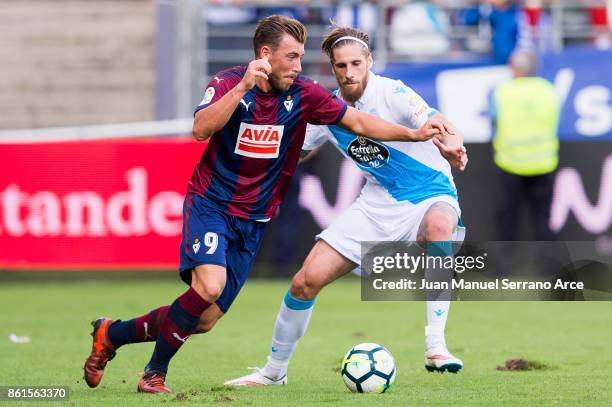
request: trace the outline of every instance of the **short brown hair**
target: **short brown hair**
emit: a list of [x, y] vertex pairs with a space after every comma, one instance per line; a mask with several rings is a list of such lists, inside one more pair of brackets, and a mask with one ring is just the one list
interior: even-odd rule
[[334, 24], [333, 29], [324, 39], [321, 45], [322, 50], [333, 62], [333, 48], [344, 45], [353, 40], [349, 39], [346, 39], [336, 42], [339, 39], [346, 36], [354, 37], [364, 42], [368, 46], [364, 53], [366, 56], [370, 55], [370, 40], [367, 34], [352, 27], [338, 26]]
[[269, 45], [274, 49], [278, 47], [284, 34], [288, 34], [301, 44], [305, 44], [307, 37], [307, 32], [305, 26], [295, 19], [279, 15], [271, 15], [259, 21], [255, 31], [253, 42], [254, 50], [256, 57], [262, 46]]

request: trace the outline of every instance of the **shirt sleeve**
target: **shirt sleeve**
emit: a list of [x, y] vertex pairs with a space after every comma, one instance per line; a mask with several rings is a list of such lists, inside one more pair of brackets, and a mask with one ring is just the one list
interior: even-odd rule
[[328, 140], [326, 126], [320, 126], [309, 124], [307, 126], [305, 138], [304, 143], [302, 149], [308, 151], [313, 150], [322, 145]]
[[335, 95], [315, 82], [313, 81], [308, 85], [309, 103], [308, 122], [317, 125], [335, 125], [341, 120], [347, 110], [347, 106], [345, 102], [341, 100]]
[[204, 93], [203, 99], [196, 108], [194, 112], [194, 116], [199, 111], [215, 103], [224, 95], [228, 92], [242, 79], [235, 75], [231, 75], [225, 72], [222, 72], [215, 75], [210, 81]]
[[400, 80], [389, 83], [391, 84], [386, 91], [386, 98], [391, 112], [398, 122], [406, 125], [411, 128], [416, 129], [424, 125], [427, 120], [438, 112], [436, 109], [432, 108], [426, 103], [422, 97], [409, 87], [403, 84]]

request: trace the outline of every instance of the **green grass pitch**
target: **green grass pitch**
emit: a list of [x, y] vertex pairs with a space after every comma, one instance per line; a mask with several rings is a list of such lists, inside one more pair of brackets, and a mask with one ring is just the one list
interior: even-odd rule
[[[125, 319], [169, 302], [186, 288], [178, 279], [148, 280], [144, 273], [141, 278], [33, 283], [1, 281], [0, 289], [0, 385], [64, 385], [70, 388], [70, 401], [34, 405], [85, 406], [195, 405], [256, 406], [317, 406], [496, 405], [610, 405], [612, 401], [612, 308], [609, 302], [565, 303], [539, 302], [457, 302], [452, 305], [447, 331], [448, 348], [465, 362], [465, 369], [458, 375], [427, 373], [423, 367], [424, 304], [417, 302], [360, 302], [358, 279], [346, 278], [326, 288], [317, 300], [309, 330], [300, 343], [290, 366], [287, 386], [261, 388], [229, 389], [221, 386], [222, 381], [248, 373], [246, 366], [262, 366], [267, 353], [276, 312], [288, 283], [254, 280], [248, 282], [230, 312], [211, 333], [192, 337], [172, 361], [167, 382], [173, 395], [146, 395], [135, 393], [137, 380], [152, 351], [152, 343], [125, 346], [109, 364], [100, 388], [88, 389], [82, 378], [82, 366], [91, 346], [89, 320], [101, 315]], [[370, 341], [380, 343], [393, 352], [399, 373], [389, 392], [384, 394], [352, 394], [346, 389], [338, 372], [339, 362], [351, 345]], [[520, 372], [502, 372], [495, 369], [507, 359], [521, 357], [546, 364], [548, 369]], [[30, 344], [14, 344], [7, 339], [12, 332], [32, 337]]]

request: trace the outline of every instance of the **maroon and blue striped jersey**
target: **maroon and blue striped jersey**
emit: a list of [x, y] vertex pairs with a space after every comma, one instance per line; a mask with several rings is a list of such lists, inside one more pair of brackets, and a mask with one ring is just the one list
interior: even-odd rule
[[[207, 202], [231, 215], [244, 219], [263, 220], [274, 216], [286, 193], [298, 162], [305, 135], [307, 123], [323, 125], [337, 124], [347, 110], [346, 104], [313, 80], [299, 75], [287, 91], [280, 93], [264, 92], [256, 86], [244, 95], [227, 124], [210, 138], [209, 143], [200, 161], [196, 166], [188, 186], [188, 191], [203, 196]], [[206, 89], [204, 98], [197, 108], [196, 112], [213, 104], [240, 82], [246, 71], [246, 67], [238, 66], [223, 71], [214, 76]]]

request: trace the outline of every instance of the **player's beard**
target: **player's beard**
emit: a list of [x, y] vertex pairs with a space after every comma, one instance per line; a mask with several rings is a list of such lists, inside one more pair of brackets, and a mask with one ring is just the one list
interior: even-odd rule
[[287, 91], [293, 82], [285, 82], [275, 74], [270, 73], [268, 76], [270, 85], [275, 92], [280, 93]]
[[362, 82], [357, 84], [349, 85], [344, 85], [341, 92], [344, 99], [348, 102], [353, 103], [360, 99], [364, 92], [364, 86]]
[[[353, 104], [362, 97], [364, 93], [369, 80], [369, 75], [367, 72], [365, 76], [361, 81], [355, 83], [349, 84], [345, 81], [340, 87], [341, 93], [344, 100], [350, 104]], [[342, 83], [339, 80], [338, 83]]]

